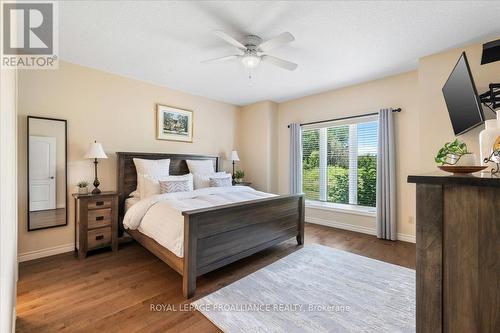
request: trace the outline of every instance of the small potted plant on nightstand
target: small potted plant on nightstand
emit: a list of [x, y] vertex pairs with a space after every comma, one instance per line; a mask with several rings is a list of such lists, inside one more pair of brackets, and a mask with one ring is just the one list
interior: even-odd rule
[[239, 171], [235, 171], [234, 178], [235, 179], [235, 183], [239, 183], [243, 182], [243, 178], [245, 177], [245, 174], [243, 170], [237, 170]]
[[79, 194], [88, 194], [88, 182], [86, 181], [81, 181], [77, 183], [78, 191]]

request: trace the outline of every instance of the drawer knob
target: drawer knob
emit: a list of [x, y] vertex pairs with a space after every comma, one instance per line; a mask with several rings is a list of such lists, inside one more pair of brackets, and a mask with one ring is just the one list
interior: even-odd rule
[[96, 216], [96, 221], [100, 221], [104, 219], [104, 216]]
[[104, 202], [102, 201], [96, 201], [96, 206], [100, 206], [104, 205]]
[[104, 239], [104, 235], [98, 235], [94, 238], [96, 238], [96, 240], [100, 240]]

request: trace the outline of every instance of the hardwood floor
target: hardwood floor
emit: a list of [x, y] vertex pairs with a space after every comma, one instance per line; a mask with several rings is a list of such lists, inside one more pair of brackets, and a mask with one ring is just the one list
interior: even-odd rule
[[56, 209], [45, 210], [37, 211], [33, 211], [29, 213], [30, 219], [30, 225], [32, 229], [36, 229], [54, 226], [64, 225], [66, 222], [66, 208], [58, 208]]
[[[215, 326], [197, 311], [185, 311], [181, 306], [206, 295], [255, 271], [298, 249], [295, 239], [287, 242], [200, 277], [198, 281], [195, 297], [187, 302], [182, 296], [182, 279], [177, 273], [136, 243], [126, 244], [116, 253], [108, 252], [101, 252], [80, 261], [71, 253], [54, 256], [20, 264], [17, 303], [17, 332], [194, 332], [220, 332]], [[306, 244], [316, 243], [415, 269], [415, 245], [410, 243], [382, 241], [372, 236], [316, 225], [306, 224]], [[176, 311], [151, 311], [151, 306], [157, 304], [171, 305]]]

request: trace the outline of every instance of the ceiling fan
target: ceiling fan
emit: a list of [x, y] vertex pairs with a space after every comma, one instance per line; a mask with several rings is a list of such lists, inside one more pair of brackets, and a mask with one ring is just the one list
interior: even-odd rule
[[241, 53], [239, 54], [226, 56], [202, 61], [202, 63], [212, 63], [236, 59], [240, 60], [244, 67], [250, 70], [256, 68], [263, 61], [282, 68], [292, 71], [296, 69], [298, 65], [289, 61], [266, 54], [268, 51], [291, 42], [295, 40], [294, 36], [289, 32], [285, 32], [271, 39], [264, 41], [259, 37], [255, 35], [246, 35], [241, 42], [222, 31], [213, 31], [216, 35], [228, 43], [236, 47]]

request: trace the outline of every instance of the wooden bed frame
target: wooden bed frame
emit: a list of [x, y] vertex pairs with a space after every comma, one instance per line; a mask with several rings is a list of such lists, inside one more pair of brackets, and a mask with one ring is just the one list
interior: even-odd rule
[[[134, 230], [127, 230], [127, 233], [147, 249], [183, 276], [183, 295], [187, 298], [192, 297], [195, 291], [197, 277], [296, 236], [298, 245], [303, 245], [304, 237], [304, 195], [287, 195], [256, 200], [183, 212], [184, 218], [184, 258], [180, 258], [152, 239]], [[137, 187], [136, 170], [132, 158], [155, 159], [170, 159], [170, 175], [180, 175], [189, 173], [185, 159], [212, 160], [216, 171], [218, 170], [218, 157], [176, 154], [118, 152], [118, 166], [117, 179], [119, 198], [119, 234], [123, 234], [124, 230], [122, 222], [125, 210], [125, 200]]]

